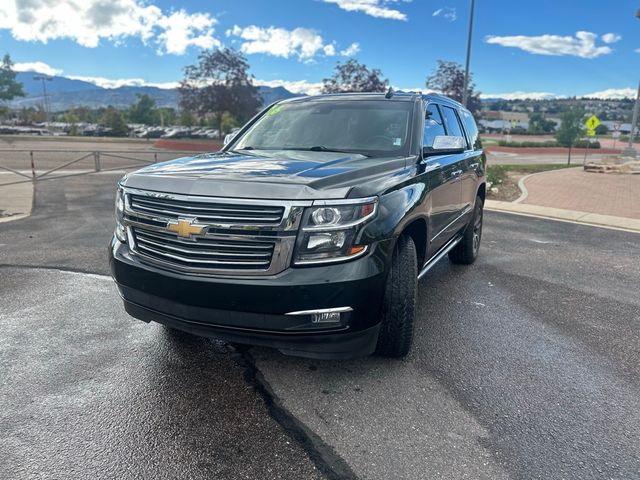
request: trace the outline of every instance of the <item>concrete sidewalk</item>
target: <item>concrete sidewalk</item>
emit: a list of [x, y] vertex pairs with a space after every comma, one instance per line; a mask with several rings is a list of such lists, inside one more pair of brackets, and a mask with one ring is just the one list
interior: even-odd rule
[[7, 185], [7, 183], [20, 182], [26, 179], [18, 175], [10, 172], [2, 172], [2, 177], [0, 183], [0, 223], [25, 218], [31, 214], [33, 203], [33, 183], [29, 181]]
[[522, 179], [527, 192], [526, 197], [518, 199], [518, 203], [560, 209], [640, 220], [640, 175], [622, 174], [609, 174], [589, 173], [580, 168], [542, 172]]

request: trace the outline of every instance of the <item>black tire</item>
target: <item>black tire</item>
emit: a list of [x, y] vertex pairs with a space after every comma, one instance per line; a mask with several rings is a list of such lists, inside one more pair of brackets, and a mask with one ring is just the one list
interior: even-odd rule
[[399, 358], [406, 356], [411, 347], [413, 334], [417, 284], [417, 258], [415, 245], [411, 237], [402, 235], [398, 240], [393, 254], [391, 268], [387, 280], [382, 312], [381, 317], [381, 327], [376, 348], [376, 354], [386, 357]]
[[475, 201], [474, 212], [471, 220], [463, 232], [463, 237], [459, 244], [448, 253], [451, 263], [469, 265], [474, 263], [478, 255], [482, 236], [483, 212], [483, 200], [478, 196]]

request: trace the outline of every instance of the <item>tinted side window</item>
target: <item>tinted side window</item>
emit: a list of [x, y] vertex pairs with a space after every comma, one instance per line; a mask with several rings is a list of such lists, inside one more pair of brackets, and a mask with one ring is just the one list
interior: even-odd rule
[[425, 123], [423, 135], [423, 147], [431, 147], [436, 136], [446, 135], [441, 114], [436, 104], [429, 104], [426, 110], [430, 113], [429, 117], [425, 119]]
[[443, 106], [442, 111], [447, 132], [447, 135], [452, 136], [459, 136], [465, 138], [464, 134], [461, 127], [456, 113], [453, 109], [449, 107]]
[[464, 110], [461, 111], [462, 117], [468, 137], [469, 143], [473, 149], [478, 150], [482, 148], [481, 143], [479, 139], [479, 134], [477, 126], [473, 117], [470, 112]]

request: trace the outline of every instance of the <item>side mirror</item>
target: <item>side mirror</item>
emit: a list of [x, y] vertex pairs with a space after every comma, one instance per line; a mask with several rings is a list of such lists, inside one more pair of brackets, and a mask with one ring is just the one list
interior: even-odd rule
[[226, 145], [231, 142], [236, 135], [237, 134], [230, 133], [225, 136], [223, 141], [223, 145]]
[[432, 147], [423, 147], [423, 155], [426, 156], [453, 154], [463, 153], [465, 149], [465, 138], [458, 136], [435, 136]]

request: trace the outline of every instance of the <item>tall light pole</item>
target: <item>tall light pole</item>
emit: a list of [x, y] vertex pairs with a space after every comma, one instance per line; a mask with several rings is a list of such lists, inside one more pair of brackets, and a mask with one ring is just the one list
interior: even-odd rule
[[50, 108], [49, 107], [47, 94], [46, 87], [46, 81], [51, 81], [52, 77], [45, 75], [36, 75], [32, 77], [35, 80], [41, 80], [43, 89], [44, 101], [45, 119], [46, 123], [49, 123], [49, 112]]
[[[630, 154], [632, 151], [635, 157], [635, 152], [633, 149], [634, 133], [636, 130], [638, 120], [638, 116], [640, 108], [640, 83], [639, 83], [637, 95], [633, 113], [628, 147]], [[636, 13], [636, 18], [640, 19], [640, 9], [638, 9]]]
[[471, 0], [470, 15], [468, 36], [466, 58], [466, 62], [464, 82], [463, 97], [462, 103], [466, 108], [468, 100], [468, 88], [469, 80], [470, 60], [472, 40], [473, 29], [474, 13], [475, 0]]

